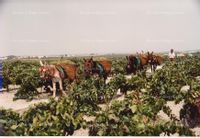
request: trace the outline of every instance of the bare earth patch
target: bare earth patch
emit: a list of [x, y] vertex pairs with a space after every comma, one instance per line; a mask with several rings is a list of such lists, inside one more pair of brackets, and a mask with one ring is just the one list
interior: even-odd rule
[[23, 99], [18, 99], [20, 100], [13, 101], [14, 95], [16, 92], [16, 90], [12, 90], [14, 91], [6, 92], [0, 92], [0, 108], [9, 109], [13, 109], [13, 110], [21, 113], [21, 112], [26, 110], [27, 109], [32, 105], [37, 104], [35, 103], [46, 102], [49, 100], [47, 99], [33, 99], [32, 101], [28, 101]]

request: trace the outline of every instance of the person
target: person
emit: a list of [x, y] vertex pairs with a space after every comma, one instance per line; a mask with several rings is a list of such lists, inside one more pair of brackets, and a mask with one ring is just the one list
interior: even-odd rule
[[169, 56], [170, 61], [174, 61], [175, 57], [176, 57], [175, 53], [173, 49], [171, 49], [168, 56]]

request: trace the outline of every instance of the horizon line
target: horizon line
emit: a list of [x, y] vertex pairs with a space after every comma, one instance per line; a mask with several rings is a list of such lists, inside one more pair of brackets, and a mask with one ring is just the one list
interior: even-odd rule
[[[42, 57], [47, 56], [63, 56], [67, 55], [67, 56], [71, 55], [75, 56], [73, 55], [77, 56], [82, 55], [88, 56], [95, 55], [93, 56], [97, 55], [95, 56], [102, 55], [108, 55], [119, 54], [117, 55], [124, 54], [133, 54], [138, 52], [124, 52], [118, 53], [118, 52], [102, 53], [96, 53], [92, 52], [90, 53], [73, 53], [57, 54], [51, 54], [37, 55], [38, 54], [32, 55], [22, 55], [12, 54], [1, 56], [2, 57], [6, 57], [13, 56], [18, 57], [22, 56], [26, 57], [31, 56], [29, 57], [38, 56], [36, 57], [40, 56], [44, 56]], [[174, 52], [196, 52], [200, 51], [200, 49], [194, 49], [192, 50], [178, 50]], [[159, 52], [154, 52], [157, 53], [166, 53], [170, 51], [161, 51]], [[149, 51], [145, 51], [145, 53], [147, 52]], [[140, 50], [139, 54], [141, 52]]]

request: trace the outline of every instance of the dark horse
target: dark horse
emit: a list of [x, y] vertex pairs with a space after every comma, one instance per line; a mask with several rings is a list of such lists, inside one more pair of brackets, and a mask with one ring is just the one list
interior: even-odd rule
[[128, 75], [129, 74], [134, 73], [135, 75], [136, 71], [140, 70], [140, 71], [144, 69], [147, 64], [148, 66], [149, 61], [148, 63], [149, 60], [147, 55], [143, 54], [139, 54], [138, 56], [132, 56], [134, 55], [126, 56], [126, 58], [128, 61], [127, 65], [126, 65], [125, 69]]
[[141, 66], [140, 59], [132, 55], [128, 56], [126, 56], [126, 58], [128, 62], [125, 68], [127, 73], [127, 74], [131, 74], [132, 73], [136, 74], [136, 71], [139, 69], [141, 69]]
[[147, 52], [149, 53], [147, 53], [148, 61], [151, 67], [151, 71], [155, 71], [158, 65], [161, 65], [163, 62], [163, 58], [162, 57], [158, 55], [154, 55], [152, 51], [152, 53]]
[[76, 80], [77, 76], [77, 74], [78, 66], [71, 64], [64, 64], [64, 63], [56, 65], [44, 65], [41, 60], [40, 62], [41, 66], [39, 70], [40, 74], [40, 76], [42, 80], [47, 82], [52, 81], [53, 89], [53, 97], [57, 96], [56, 95], [56, 84], [58, 81], [60, 89], [63, 94], [63, 80], [67, 79], [68, 80], [71, 82]]
[[105, 80], [106, 80], [111, 71], [111, 67], [112, 65], [111, 61], [108, 60], [94, 61], [93, 58], [89, 58], [91, 59], [84, 59], [84, 73], [86, 78], [87, 78], [91, 76], [96, 74], [100, 76], [98, 77], [103, 77], [104, 79]]

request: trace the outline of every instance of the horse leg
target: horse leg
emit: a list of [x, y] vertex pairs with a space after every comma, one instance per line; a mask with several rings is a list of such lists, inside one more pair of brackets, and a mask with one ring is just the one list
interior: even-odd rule
[[105, 85], [106, 83], [107, 75], [105, 73], [103, 76], [104, 82]]
[[134, 69], [133, 70], [133, 74], [135, 75], [138, 69], [136, 68]]
[[61, 95], [65, 95], [64, 90], [63, 92], [63, 87], [62, 80], [59, 80], [59, 88], [60, 86]]
[[155, 64], [154, 66], [154, 70], [155, 72], [158, 64]]
[[151, 70], [152, 73], [154, 71], [153, 67], [154, 68], [152, 64], [150, 64]]
[[53, 84], [53, 97], [56, 97], [56, 82], [52, 82]]
[[143, 65], [140, 65], [139, 70], [140, 71], [144, 70], [143, 69]]

